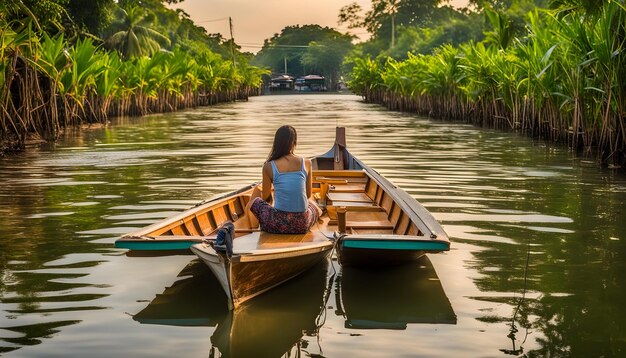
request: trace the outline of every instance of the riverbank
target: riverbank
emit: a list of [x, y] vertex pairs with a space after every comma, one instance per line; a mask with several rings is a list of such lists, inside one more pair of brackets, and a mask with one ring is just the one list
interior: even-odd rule
[[411, 112], [436, 118], [462, 121], [483, 127], [512, 130], [551, 142], [563, 143], [576, 152], [594, 153], [601, 165], [626, 167], [626, 52], [624, 48], [626, 9], [619, 1], [604, 2], [594, 14], [574, 11], [560, 14], [536, 9], [528, 13], [525, 34], [513, 38], [510, 29], [504, 28], [508, 35], [501, 37], [488, 37], [484, 42], [468, 43], [456, 47], [445, 45], [428, 54], [410, 54], [403, 61], [391, 58], [355, 59], [350, 87], [368, 102], [381, 104], [392, 110]]
[[18, 33], [5, 30], [0, 34], [8, 40], [0, 55], [0, 136], [0, 154], [21, 151], [32, 138], [54, 142], [64, 129], [85, 124], [106, 123], [112, 116], [138, 116], [156, 113], [161, 113], [246, 99], [250, 96], [259, 95], [263, 76], [268, 71], [243, 63], [235, 64], [205, 48], [193, 54], [176, 47], [171, 51], [160, 51], [151, 55], [124, 59], [117, 51], [109, 51], [97, 45], [90, 39], [80, 39], [74, 43], [67, 42], [62, 34], [52, 37], [45, 34], [41, 37], [27, 28]]
[[19, 135], [15, 133], [4, 133], [4, 137], [0, 137], [0, 157], [14, 153], [19, 153], [27, 149], [49, 142], [55, 142], [66, 130], [71, 129], [85, 130], [101, 128], [107, 125], [111, 117], [138, 117], [153, 114], [172, 112], [187, 109], [213, 105], [242, 100], [248, 100], [249, 97], [259, 95], [257, 90], [253, 92], [229, 92], [213, 94], [192, 94], [198, 100], [183, 100], [173, 103], [167, 102], [163, 104], [148, 103], [146, 107], [142, 108], [137, 104], [121, 103], [112, 103], [110, 112], [99, 118], [91, 117], [75, 119], [72, 124], [62, 123], [57, 123], [53, 133], [43, 133], [36, 128], [24, 129]]
[[[550, 126], [548, 122], [541, 123], [539, 119], [530, 119], [525, 123], [518, 121], [512, 121], [512, 114], [500, 105], [494, 106], [494, 112], [490, 113], [490, 109], [482, 108], [476, 103], [468, 105], [459, 103], [459, 98], [435, 98], [428, 96], [406, 97], [390, 91], [375, 91], [362, 96], [364, 102], [380, 105], [390, 110], [405, 113], [412, 113], [438, 120], [466, 123], [479, 127], [519, 133], [550, 143], [567, 147], [579, 156], [589, 158], [598, 162], [598, 164], [604, 167], [626, 171], [626, 148], [615, 148], [609, 153], [597, 143], [602, 142], [597, 133], [580, 132], [574, 135], [572, 127], [561, 127], [557, 128]], [[559, 112], [553, 107], [539, 109], [533, 108], [525, 108], [524, 111], [548, 112]], [[454, 110], [447, 110], [448, 106], [455, 103], [459, 106]], [[624, 119], [618, 121], [623, 131]], [[613, 138], [616, 142], [620, 142], [620, 138]]]

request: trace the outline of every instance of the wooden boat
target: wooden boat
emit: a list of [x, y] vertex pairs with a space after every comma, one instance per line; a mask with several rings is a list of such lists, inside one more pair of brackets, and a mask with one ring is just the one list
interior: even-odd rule
[[[339, 261], [343, 266], [386, 266], [402, 264], [416, 260], [425, 254], [449, 250], [450, 244], [448, 236], [431, 214], [416, 200], [355, 157], [346, 149], [345, 128], [337, 128], [335, 144], [331, 150], [324, 155], [314, 158], [314, 178], [319, 183], [320, 189], [316, 195], [321, 203], [326, 206], [329, 219], [328, 226], [342, 233], [337, 236], [337, 249]], [[342, 216], [341, 211], [345, 211], [345, 226], [341, 222]]]
[[[278, 235], [261, 232], [257, 227], [251, 227], [244, 210], [255, 184], [201, 203], [184, 212], [124, 236], [116, 241], [116, 246], [139, 250], [193, 250], [215, 273], [228, 296], [229, 305], [233, 307], [295, 276], [327, 256], [334, 244], [327, 237], [335, 237], [340, 263], [345, 266], [355, 265], [370, 266], [400, 264], [415, 260], [426, 253], [449, 250], [450, 242], [445, 232], [428, 211], [414, 199], [356, 158], [346, 149], [345, 128], [338, 127], [334, 146], [325, 154], [312, 158], [315, 198], [326, 210], [319, 223], [306, 235]], [[226, 220], [233, 221], [235, 228], [234, 255], [230, 258], [217, 253], [209, 243], [216, 235], [217, 228]]]
[[[312, 158], [315, 196], [320, 204], [326, 206], [327, 210], [319, 227], [320, 232], [332, 233], [338, 231], [338, 208], [345, 208], [347, 212], [344, 233], [338, 237], [338, 247], [339, 259], [342, 265], [394, 265], [414, 260], [429, 252], [437, 252], [449, 250], [450, 243], [446, 233], [432, 216], [420, 203], [352, 155], [346, 148], [345, 129], [339, 127], [333, 148], [323, 155]], [[234, 221], [237, 237], [253, 233], [257, 229], [250, 227], [243, 211], [256, 182], [239, 190], [204, 201], [184, 212], [122, 237], [116, 241], [116, 247], [127, 248], [131, 250], [188, 250], [190, 246], [214, 237], [217, 227], [225, 220]]]
[[391, 267], [384, 270], [370, 269], [366, 270], [349, 267], [342, 267], [335, 293], [336, 311], [337, 315], [345, 318], [345, 327], [351, 329], [388, 329], [401, 330], [406, 329], [408, 324], [456, 324], [457, 317], [433, 267], [428, 257], [425, 256], [411, 264]]

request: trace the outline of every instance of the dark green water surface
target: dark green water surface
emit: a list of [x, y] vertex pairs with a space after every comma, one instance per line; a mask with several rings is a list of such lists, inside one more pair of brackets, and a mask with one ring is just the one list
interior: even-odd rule
[[[563, 148], [554, 148], [520, 136], [390, 112], [349, 95], [265, 96], [242, 102], [137, 119], [117, 120], [106, 128], [69, 133], [55, 145], [0, 159], [0, 354], [9, 357], [327, 357], [501, 357], [505, 356], [556, 357], [626, 357], [626, 175], [599, 168], [595, 163], [577, 158]], [[256, 181], [278, 125], [293, 124], [299, 132], [297, 153], [307, 156], [323, 153], [331, 147], [336, 124], [347, 127], [348, 148], [358, 157], [423, 203], [443, 225], [452, 240], [451, 252], [426, 257], [415, 264], [386, 271], [344, 270], [333, 260], [256, 299], [235, 315], [227, 311], [224, 294], [208, 269], [191, 255], [141, 257], [113, 247], [115, 239], [120, 235], [183, 210], [200, 200]]]

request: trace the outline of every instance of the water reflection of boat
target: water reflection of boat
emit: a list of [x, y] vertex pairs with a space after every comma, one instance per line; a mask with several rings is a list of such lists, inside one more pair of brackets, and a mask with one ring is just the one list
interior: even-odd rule
[[290, 281], [249, 302], [238, 310], [230, 311], [225, 319], [218, 326], [211, 338], [212, 345], [222, 357], [279, 357], [295, 348], [299, 349], [302, 335], [316, 335], [320, 325], [319, 320], [325, 312], [325, 295], [327, 284], [328, 261], [324, 261], [303, 274], [295, 280]]
[[179, 276], [190, 276], [177, 281], [152, 300], [148, 306], [134, 316], [134, 320], [144, 324], [153, 324], [183, 326], [215, 326], [226, 316], [228, 309], [224, 301], [224, 295], [219, 283], [215, 277], [200, 260], [194, 260], [182, 270]]
[[211, 338], [212, 347], [211, 352], [213, 357], [278, 357], [298, 347], [304, 334], [315, 335], [321, 324], [317, 321], [325, 311], [324, 307], [326, 288], [329, 287], [327, 278], [328, 261], [323, 261], [298, 277], [258, 297], [235, 311], [229, 311], [224, 301], [224, 294], [217, 280], [201, 262], [194, 260], [178, 276], [190, 276], [176, 282], [153, 300], [133, 318], [140, 323], [181, 326], [217, 326]]
[[424, 256], [413, 265], [407, 265], [381, 270], [358, 270], [348, 267], [343, 267], [336, 290], [338, 313], [346, 318], [345, 327], [357, 329], [406, 329], [407, 324], [412, 323], [443, 324], [456, 324], [456, 316], [433, 267], [429, 259]]

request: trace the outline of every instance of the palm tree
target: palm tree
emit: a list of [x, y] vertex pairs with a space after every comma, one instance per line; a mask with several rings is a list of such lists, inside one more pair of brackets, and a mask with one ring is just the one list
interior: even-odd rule
[[126, 9], [118, 8], [119, 18], [111, 27], [121, 29], [113, 34], [105, 41], [108, 48], [116, 49], [124, 58], [128, 59], [134, 57], [150, 56], [160, 50], [162, 42], [169, 46], [171, 40], [149, 26], [153, 23], [153, 15], [138, 7], [130, 7]]

